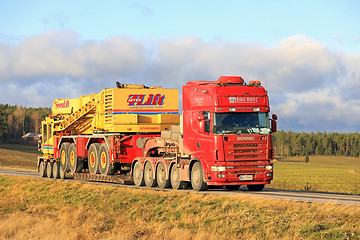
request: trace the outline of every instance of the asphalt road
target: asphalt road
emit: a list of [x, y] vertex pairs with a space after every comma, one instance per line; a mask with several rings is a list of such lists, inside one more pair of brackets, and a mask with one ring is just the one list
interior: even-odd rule
[[[238, 195], [256, 197], [285, 200], [290, 200], [300, 202], [311, 202], [332, 203], [342, 205], [360, 205], [360, 196], [358, 195], [337, 194], [331, 193], [308, 192], [296, 191], [279, 190], [275, 189], [267, 188], [260, 192], [251, 192], [246, 189], [242, 187], [238, 190], [232, 191], [224, 189], [210, 189], [206, 191], [202, 192], [195, 192], [199, 194], [229, 195]], [[34, 171], [27, 170], [7, 169], [0, 168], [0, 174], [5, 175], [17, 176], [34, 177], [39, 178], [38, 172]], [[123, 187], [138, 188], [133, 185], [124, 185], [112, 183], [101, 182], [97, 182], [82, 180], [67, 179], [64, 181], [74, 181], [93, 184], [100, 185], [105, 185], [117, 187]], [[190, 189], [181, 190], [182, 191], [195, 193]], [[172, 191], [172, 189], [166, 189], [163, 191]], [[155, 188], [153, 189], [155, 190], [161, 191]]]

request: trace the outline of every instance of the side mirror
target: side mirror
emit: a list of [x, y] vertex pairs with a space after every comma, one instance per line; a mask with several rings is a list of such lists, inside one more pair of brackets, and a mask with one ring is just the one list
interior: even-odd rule
[[273, 133], [277, 131], [277, 123], [276, 121], [278, 118], [276, 114], [274, 114], [272, 115], [271, 124], [271, 128]]

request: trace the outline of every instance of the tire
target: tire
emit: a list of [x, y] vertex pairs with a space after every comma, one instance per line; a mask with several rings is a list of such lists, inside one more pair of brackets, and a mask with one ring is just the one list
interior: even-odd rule
[[40, 177], [46, 177], [46, 166], [44, 161], [41, 161], [39, 167], [39, 173]]
[[105, 144], [101, 144], [99, 151], [100, 162], [99, 166], [101, 175], [112, 175], [114, 172], [114, 167], [110, 165], [109, 151], [107, 145]]
[[52, 162], [48, 162], [47, 165], [46, 169], [47, 175], [48, 178], [52, 178], [53, 176], [53, 163]]
[[143, 171], [141, 165], [141, 163], [140, 162], [136, 162], [134, 166], [133, 173], [133, 177], [134, 183], [137, 187], [144, 186], [145, 184], [143, 176]]
[[66, 179], [65, 175], [65, 171], [60, 167], [59, 176], [60, 174], [60, 179]]
[[166, 180], [166, 169], [163, 163], [160, 162], [158, 166], [156, 171], [156, 175], [157, 185], [158, 185], [160, 189], [169, 188], [170, 186], [170, 182], [167, 178]]
[[240, 187], [240, 185], [225, 185], [225, 188], [229, 190], [238, 190]]
[[76, 149], [76, 145], [73, 143], [72, 143], [69, 148], [69, 152], [68, 150], [69, 156], [69, 164], [70, 172], [73, 173], [78, 173], [82, 171], [83, 167], [83, 159], [77, 157]]
[[204, 181], [203, 174], [203, 170], [200, 162], [196, 162], [193, 166], [191, 172], [191, 182], [192, 188], [196, 191], [202, 191], [207, 190], [208, 186]]
[[68, 150], [69, 152], [70, 143], [66, 142], [62, 144], [60, 148], [60, 167], [65, 173], [65, 171], [69, 171], [69, 157]]
[[90, 145], [88, 156], [88, 168], [90, 173], [92, 174], [96, 174], [100, 173], [99, 165], [100, 163], [99, 151], [101, 144], [99, 143], [94, 143]]
[[257, 185], [247, 185], [248, 190], [251, 191], [261, 191], [263, 190], [265, 185], [264, 184], [261, 184]]
[[157, 183], [156, 178], [153, 177], [154, 171], [152, 166], [150, 162], [146, 162], [144, 168], [144, 178], [145, 184], [148, 188], [155, 187]]
[[60, 177], [60, 163], [58, 162], [54, 162], [53, 165], [53, 178], [55, 179], [59, 179]]
[[189, 182], [180, 181], [180, 172], [179, 168], [177, 168], [176, 164], [173, 164], [171, 168], [170, 177], [170, 179], [171, 187], [175, 190], [183, 189], [187, 187], [188, 183]]

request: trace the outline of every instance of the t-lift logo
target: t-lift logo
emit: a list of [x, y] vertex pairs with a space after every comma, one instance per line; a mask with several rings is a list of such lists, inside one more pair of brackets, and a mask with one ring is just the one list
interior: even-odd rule
[[55, 103], [56, 108], [68, 108], [69, 106], [69, 100], [64, 100], [63, 102]]
[[145, 106], [158, 105], [160, 106], [164, 104], [165, 95], [157, 94], [156, 95], [152, 94], [151, 94], [147, 97], [148, 96], [144, 94], [142, 95], [129, 95], [127, 102], [128, 102], [128, 106]]

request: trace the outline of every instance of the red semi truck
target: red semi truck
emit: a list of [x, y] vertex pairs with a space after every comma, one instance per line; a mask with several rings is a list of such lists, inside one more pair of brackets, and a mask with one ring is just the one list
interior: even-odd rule
[[65, 99], [55, 100], [52, 115], [42, 122], [42, 134], [41, 149], [45, 155], [38, 160], [39, 175], [57, 178], [72, 177], [84, 179], [123, 182], [127, 180], [133, 181], [138, 186], [180, 189], [190, 184], [193, 189], [198, 191], [205, 190], [210, 186], [224, 186], [228, 189], [237, 189], [242, 185], [246, 185], [250, 191], [261, 191], [273, 178], [273, 150], [271, 133], [276, 131], [277, 116], [273, 114], [271, 120], [269, 116], [270, 109], [267, 92], [259, 81], [251, 81], [247, 85], [241, 77], [223, 76], [216, 81], [197, 81], [189, 82], [182, 88], [183, 113], [181, 117], [178, 113], [177, 89], [165, 89], [140, 85], [127, 85], [117, 84], [118, 89], [106, 89], [98, 94], [83, 96], [79, 99]]

